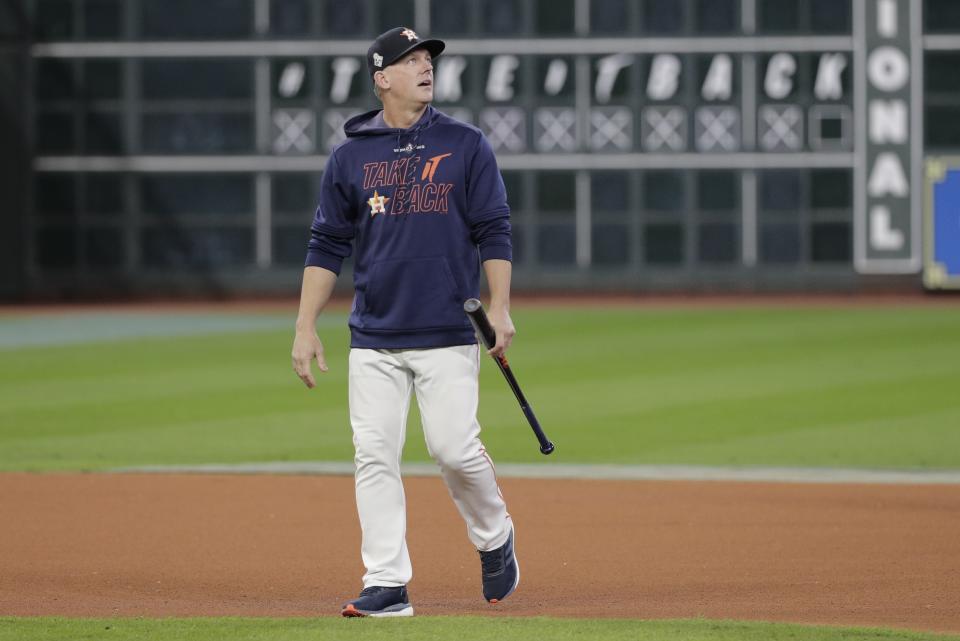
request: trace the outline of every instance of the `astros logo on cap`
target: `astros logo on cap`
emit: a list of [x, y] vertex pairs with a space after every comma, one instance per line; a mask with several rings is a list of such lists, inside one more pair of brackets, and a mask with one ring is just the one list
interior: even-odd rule
[[418, 35], [412, 30], [408, 28], [405, 28], [400, 35], [406, 36], [409, 41], [415, 41], [419, 39]]

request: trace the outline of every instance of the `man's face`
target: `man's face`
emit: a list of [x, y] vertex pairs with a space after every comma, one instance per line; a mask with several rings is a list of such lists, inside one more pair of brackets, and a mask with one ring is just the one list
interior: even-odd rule
[[406, 103], [430, 103], [433, 98], [433, 68], [431, 54], [424, 48], [413, 50], [386, 68], [381, 72], [388, 78], [390, 95], [399, 100]]

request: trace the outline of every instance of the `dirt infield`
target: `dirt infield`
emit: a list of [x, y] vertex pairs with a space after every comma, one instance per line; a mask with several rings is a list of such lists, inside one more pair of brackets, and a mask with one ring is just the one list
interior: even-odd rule
[[[408, 536], [415, 572], [410, 594], [419, 615], [467, 614], [661, 618], [702, 617], [897, 627], [960, 633], [960, 486], [807, 485], [703, 482], [544, 481], [503, 478], [501, 484], [515, 520], [522, 581], [516, 595], [494, 607], [480, 598], [478, 558], [440, 480], [415, 477], [406, 481], [410, 516]], [[269, 476], [3, 474], [0, 485], [0, 615], [133, 616], [235, 615], [334, 616], [340, 603], [360, 590], [359, 529], [354, 509], [352, 479], [339, 477]]]

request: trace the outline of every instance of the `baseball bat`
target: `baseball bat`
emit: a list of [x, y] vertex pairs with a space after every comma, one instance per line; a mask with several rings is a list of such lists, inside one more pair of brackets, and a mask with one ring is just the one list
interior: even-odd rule
[[[494, 359], [518, 401], [522, 410], [539, 442], [541, 454], [548, 455], [553, 452], [555, 448], [554, 444], [545, 435], [533, 411], [525, 397], [505, 357], [501, 355]], [[464, 302], [464, 310], [481, 340], [488, 349], [492, 348], [496, 343], [496, 335], [479, 300], [471, 298]]]

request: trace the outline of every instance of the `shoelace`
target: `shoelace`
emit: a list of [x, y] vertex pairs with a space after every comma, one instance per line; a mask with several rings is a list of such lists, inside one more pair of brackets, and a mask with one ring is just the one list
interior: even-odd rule
[[483, 575], [494, 575], [503, 571], [505, 567], [504, 561], [503, 548], [486, 552], [480, 552], [482, 567]]
[[378, 593], [385, 590], [390, 589], [383, 586], [371, 586], [362, 589], [359, 596], [367, 596]]

